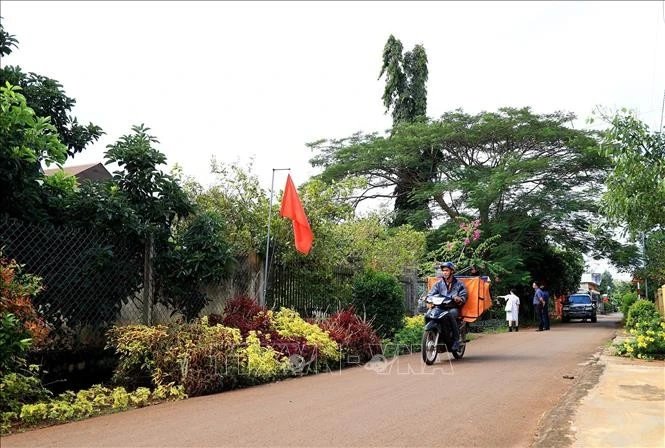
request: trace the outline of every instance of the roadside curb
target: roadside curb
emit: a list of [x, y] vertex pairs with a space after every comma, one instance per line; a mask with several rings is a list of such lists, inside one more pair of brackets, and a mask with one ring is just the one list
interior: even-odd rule
[[564, 448], [620, 446], [665, 447], [665, 363], [631, 359], [615, 355], [615, 346], [633, 337], [618, 326], [611, 341], [591, 357], [580, 375], [552, 409], [541, 416], [531, 447], [544, 448]]
[[608, 352], [608, 346], [593, 354], [588, 362], [588, 368], [584, 370], [578, 379], [570, 386], [569, 390], [552, 409], [542, 416], [534, 440], [530, 446], [534, 448], [550, 448], [569, 447], [575, 442], [575, 434], [572, 428], [575, 411], [579, 406], [583, 398], [587, 396], [590, 390], [598, 384], [599, 380], [605, 369], [605, 362], [600, 358]]

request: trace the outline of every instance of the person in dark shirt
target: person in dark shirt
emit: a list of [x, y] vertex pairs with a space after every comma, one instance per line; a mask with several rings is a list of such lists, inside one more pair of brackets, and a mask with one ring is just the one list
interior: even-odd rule
[[542, 325], [543, 330], [550, 330], [549, 307], [550, 295], [549, 291], [545, 289], [545, 285], [541, 283], [540, 288], [543, 294], [543, 298], [544, 300], [541, 319]]
[[534, 290], [533, 303], [536, 314], [539, 320], [539, 329], [536, 331], [543, 331], [545, 327], [544, 328], [543, 311], [543, 307], [545, 302], [544, 295], [542, 290], [536, 282], [532, 282], [532, 286]]
[[455, 278], [454, 274], [455, 270], [455, 265], [451, 262], [445, 262], [440, 265], [442, 278], [438, 282], [434, 284], [428, 294], [428, 298], [436, 295], [441, 296], [448, 296], [453, 298], [456, 307], [451, 309], [447, 315], [451, 325], [453, 333], [453, 338], [454, 342], [452, 347], [452, 351], [459, 351], [459, 330], [457, 320], [459, 316], [459, 309], [463, 306], [467, 299], [467, 291], [463, 282]]

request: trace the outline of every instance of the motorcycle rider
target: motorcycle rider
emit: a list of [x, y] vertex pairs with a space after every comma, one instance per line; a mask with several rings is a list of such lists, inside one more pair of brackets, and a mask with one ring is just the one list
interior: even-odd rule
[[429, 298], [436, 295], [452, 297], [454, 301], [455, 306], [449, 310], [447, 315], [453, 331], [453, 338], [454, 342], [451, 350], [456, 352], [459, 348], [459, 330], [457, 320], [459, 316], [459, 309], [463, 306], [467, 299], [467, 291], [463, 282], [454, 277], [455, 265], [451, 262], [445, 262], [440, 265], [442, 279], [436, 282], [426, 296]]

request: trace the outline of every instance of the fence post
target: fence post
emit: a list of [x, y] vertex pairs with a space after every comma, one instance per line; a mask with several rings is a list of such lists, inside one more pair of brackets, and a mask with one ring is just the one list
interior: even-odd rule
[[146, 325], [151, 325], [153, 294], [153, 260], [154, 256], [153, 235], [151, 234], [145, 244], [144, 265], [143, 299], [143, 323]]

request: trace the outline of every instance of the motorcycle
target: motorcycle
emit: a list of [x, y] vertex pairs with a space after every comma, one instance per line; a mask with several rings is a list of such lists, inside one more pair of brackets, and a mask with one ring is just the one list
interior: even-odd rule
[[468, 329], [466, 321], [455, 319], [459, 329], [460, 341], [458, 350], [452, 350], [453, 342], [453, 335], [450, 320], [447, 316], [450, 311], [455, 305], [453, 298], [448, 296], [433, 296], [426, 299], [425, 327], [423, 332], [421, 349], [423, 361], [428, 365], [432, 365], [436, 360], [438, 353], [450, 352], [455, 359], [461, 359], [465, 352], [467, 333]]

